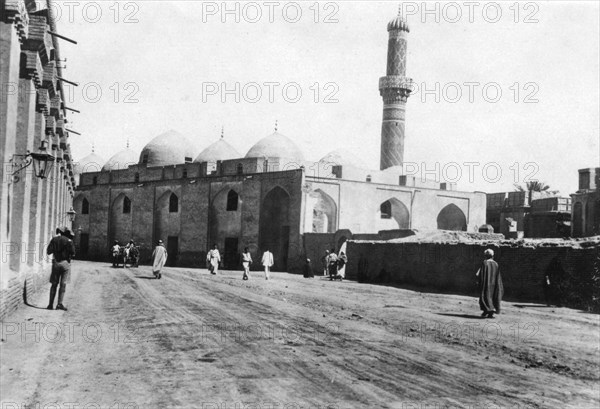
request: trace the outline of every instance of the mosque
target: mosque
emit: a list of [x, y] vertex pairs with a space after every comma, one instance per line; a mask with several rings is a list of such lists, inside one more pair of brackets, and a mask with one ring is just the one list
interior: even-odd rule
[[226, 268], [239, 268], [239, 254], [247, 246], [256, 261], [266, 248], [274, 253], [276, 271], [298, 271], [304, 262], [306, 234], [329, 234], [344, 230], [354, 234], [403, 229], [434, 229], [474, 231], [486, 223], [486, 195], [481, 192], [457, 192], [454, 184], [436, 182], [402, 174], [405, 134], [405, 109], [412, 81], [405, 76], [408, 27], [406, 20], [400, 15], [388, 23], [389, 38], [386, 75], [378, 81], [383, 103], [380, 170], [373, 170], [345, 150], [335, 150], [317, 161], [307, 160], [293, 140], [279, 132], [276, 125], [273, 133], [261, 139], [243, 156], [223, 136], [197, 155], [190, 149], [192, 145], [186, 137], [172, 130], [155, 137], [138, 153], [128, 148], [116, 154], [106, 162], [94, 153], [81, 160], [75, 170], [79, 181], [74, 200], [74, 208], [77, 213], [73, 226], [80, 259], [107, 260], [110, 246], [115, 239], [123, 243], [132, 239], [141, 246], [141, 262], [148, 262], [154, 245], [160, 238], [166, 244], [171, 266], [203, 266], [206, 254], [214, 242], [220, 248]]

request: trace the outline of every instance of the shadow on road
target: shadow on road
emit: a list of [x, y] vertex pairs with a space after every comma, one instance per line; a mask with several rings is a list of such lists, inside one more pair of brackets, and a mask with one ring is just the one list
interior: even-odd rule
[[157, 278], [153, 276], [136, 276], [133, 278], [140, 279], [151, 279], [153, 280]]
[[479, 315], [461, 314], [441, 313], [437, 313], [437, 315], [448, 316], [461, 318], [474, 319], [484, 319]]
[[554, 308], [556, 307], [540, 304], [513, 304], [514, 307], [521, 308]]

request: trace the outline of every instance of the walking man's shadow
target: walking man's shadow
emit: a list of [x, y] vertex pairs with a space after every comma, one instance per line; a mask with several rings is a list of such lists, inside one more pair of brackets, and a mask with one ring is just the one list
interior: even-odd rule
[[447, 316], [454, 317], [470, 319], [481, 319], [483, 318], [479, 315], [461, 314], [441, 313], [437, 313], [437, 315]]

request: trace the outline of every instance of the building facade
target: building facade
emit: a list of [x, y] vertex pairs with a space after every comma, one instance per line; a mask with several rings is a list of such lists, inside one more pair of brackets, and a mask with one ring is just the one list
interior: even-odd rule
[[[38, 282], [47, 281], [49, 272], [48, 261], [45, 256], [45, 247], [53, 235], [57, 226], [71, 224], [67, 213], [71, 207], [75, 182], [69, 140], [69, 132], [66, 127], [67, 119], [67, 108], [63, 103], [62, 69], [59, 63], [61, 57], [58, 37], [52, 34], [57, 32], [50, 1], [5, 0], [0, 2], [0, 82], [2, 86], [0, 109], [0, 153], [3, 163], [1, 172], [2, 180], [0, 187], [0, 236], [2, 244], [2, 256], [0, 276], [0, 318], [4, 316], [22, 302], [23, 294], [33, 290]], [[46, 178], [39, 177], [39, 166], [52, 166]], [[47, 160], [39, 160], [44, 154]]]
[[522, 238], [563, 238], [571, 236], [571, 199], [567, 197], [562, 197], [550, 192], [522, 191], [487, 193], [487, 204], [486, 215], [487, 223], [493, 227], [494, 232], [503, 234], [505, 238], [513, 239]]
[[572, 218], [572, 237], [582, 237], [600, 235], [600, 168], [587, 168], [579, 170], [579, 187], [576, 193], [571, 195], [573, 207]]
[[148, 262], [153, 247], [159, 239], [166, 243], [170, 265], [204, 267], [206, 252], [214, 243], [221, 249], [226, 268], [239, 268], [239, 254], [247, 246], [256, 261], [267, 248], [274, 253], [275, 270], [296, 272], [302, 267], [305, 258], [304, 233], [331, 233], [345, 229], [354, 234], [400, 229], [435, 229], [475, 231], [485, 223], [485, 193], [456, 191], [454, 185], [408, 177], [402, 174], [405, 102], [410, 92], [405, 75], [408, 26], [402, 17], [398, 16], [388, 24], [389, 40], [388, 47], [387, 76], [380, 80], [380, 91], [384, 101], [380, 170], [371, 170], [358, 159], [345, 151], [334, 151], [316, 161], [307, 160], [292, 140], [277, 131], [261, 139], [243, 156], [222, 137], [197, 155], [188, 148], [194, 144], [174, 130], [161, 134], [148, 143], [138, 155], [123, 150], [104, 164], [93, 163], [99, 159], [89, 157], [82, 161], [80, 180], [74, 201], [77, 217], [74, 225], [80, 254], [91, 259], [105, 259], [114, 240], [124, 243], [132, 239], [141, 245], [141, 262]]

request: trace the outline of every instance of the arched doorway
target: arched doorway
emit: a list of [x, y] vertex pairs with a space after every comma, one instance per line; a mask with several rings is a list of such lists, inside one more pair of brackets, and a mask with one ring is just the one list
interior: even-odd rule
[[218, 193], [212, 200], [209, 210], [209, 246], [217, 243], [225, 269], [234, 269], [239, 268], [241, 262], [240, 259], [241, 248], [240, 250], [241, 227], [242, 221], [241, 217], [242, 213], [241, 209], [242, 199], [235, 189], [225, 188]]
[[408, 209], [403, 202], [396, 198], [391, 198], [380, 204], [378, 215], [378, 230], [403, 229], [408, 229], [410, 226], [410, 214]]
[[89, 227], [90, 215], [90, 204], [88, 199], [82, 194], [80, 194], [73, 200], [73, 207], [77, 212], [73, 226], [74, 233], [76, 233], [75, 242], [77, 255], [81, 258], [85, 258], [88, 254], [89, 250], [89, 233], [90, 225]]
[[335, 201], [327, 194], [319, 189], [318, 189], [308, 195], [312, 204], [312, 233], [332, 233], [336, 231], [337, 223], [337, 207]]
[[166, 247], [168, 253], [167, 266], [177, 266], [177, 262], [179, 251], [180, 221], [180, 206], [178, 194], [168, 190], [161, 195], [156, 202], [154, 211], [155, 227], [154, 237], [155, 241], [154, 246], [158, 240], [162, 240]]
[[467, 224], [465, 215], [461, 209], [457, 206], [453, 204], [449, 204], [442, 209], [439, 214], [437, 218], [437, 228], [441, 230], [466, 231], [467, 229]]
[[268, 249], [273, 253], [274, 259], [273, 271], [287, 271], [287, 265], [290, 229], [289, 212], [290, 196], [285, 190], [279, 187], [274, 187], [264, 198], [261, 206], [259, 235], [260, 251], [263, 252]]
[[120, 245], [125, 245], [132, 237], [132, 221], [131, 200], [124, 193], [120, 193], [113, 201], [110, 211], [110, 218], [111, 234], [109, 238], [111, 246], [114, 240], [118, 240]]

